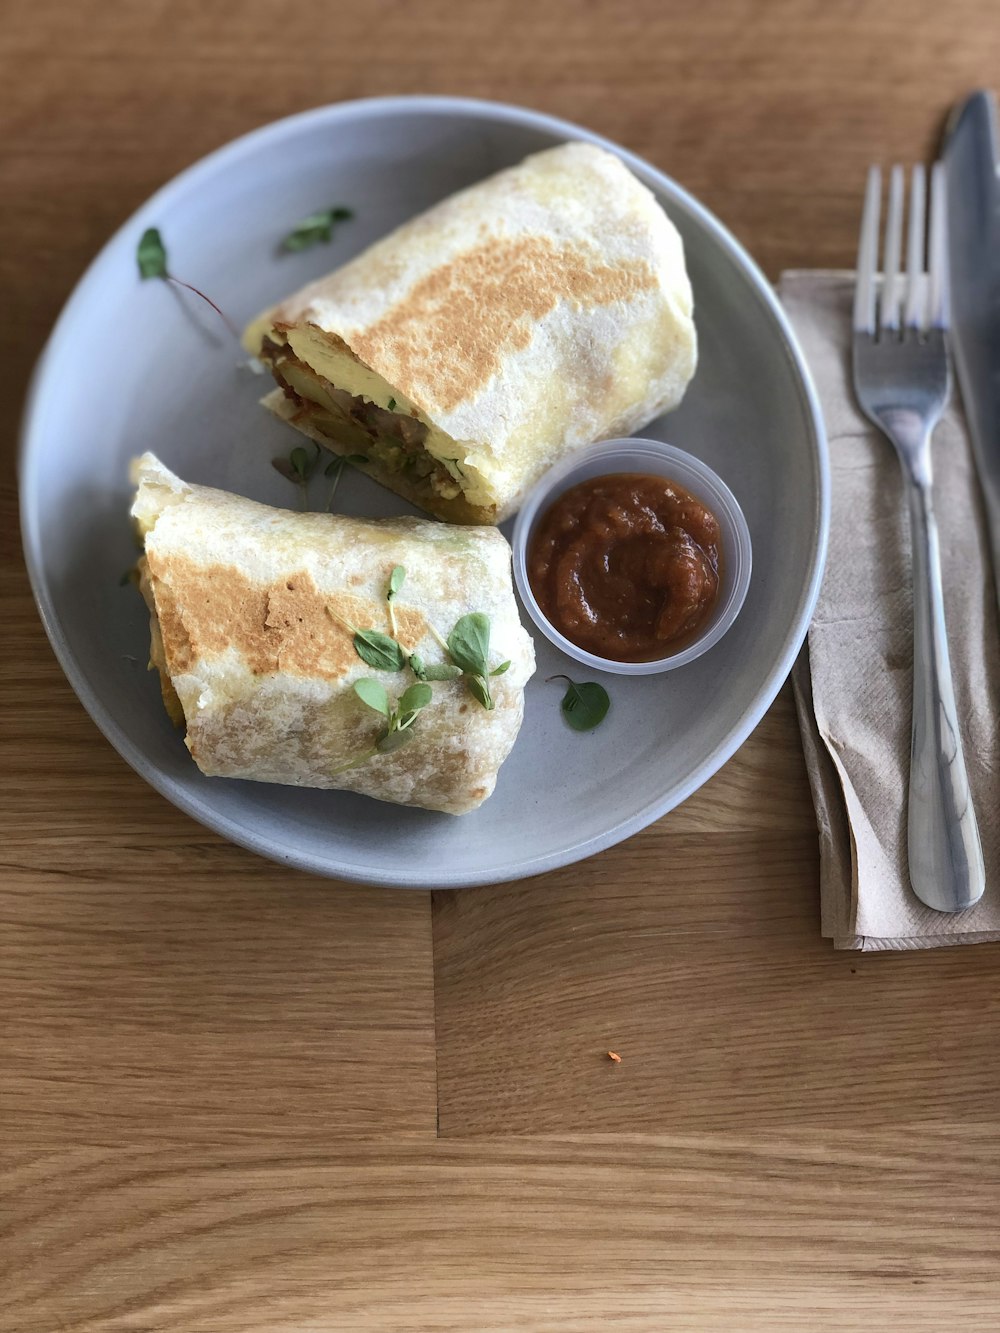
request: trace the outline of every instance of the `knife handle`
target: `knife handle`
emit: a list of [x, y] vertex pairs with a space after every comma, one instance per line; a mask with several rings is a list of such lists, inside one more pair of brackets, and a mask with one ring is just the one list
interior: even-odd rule
[[1000, 491], [997, 478], [989, 474], [986, 468], [979, 464], [979, 476], [986, 514], [995, 591], [998, 605], [998, 613], [1000, 613]]
[[907, 477], [912, 547], [912, 573], [914, 609], [913, 716], [908, 805], [908, 850], [911, 885], [922, 902], [937, 910], [955, 912], [971, 906], [981, 897], [985, 886], [985, 871], [978, 828], [971, 797], [955, 703], [945, 623], [938, 534], [931, 496], [930, 476]]

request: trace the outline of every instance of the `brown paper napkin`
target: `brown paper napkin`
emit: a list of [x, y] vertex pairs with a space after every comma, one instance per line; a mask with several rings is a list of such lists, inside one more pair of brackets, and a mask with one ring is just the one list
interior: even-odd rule
[[961, 914], [941, 914], [925, 907], [909, 889], [906, 850], [906, 801], [912, 690], [912, 618], [909, 535], [902, 475], [893, 449], [856, 407], [850, 376], [850, 339], [853, 274], [793, 271], [782, 276], [779, 293], [800, 340], [816, 384], [829, 436], [832, 478], [831, 528], [828, 565], [807, 642], [792, 674], [807, 765], [820, 831], [822, 930], [839, 949], [907, 949], [1000, 939], [1000, 747], [996, 720], [1000, 659], [995, 597], [981, 504], [964, 419], [956, 394], [934, 435], [934, 504], [940, 528], [945, 605], [958, 710], [987, 871], [987, 888], [981, 903]]

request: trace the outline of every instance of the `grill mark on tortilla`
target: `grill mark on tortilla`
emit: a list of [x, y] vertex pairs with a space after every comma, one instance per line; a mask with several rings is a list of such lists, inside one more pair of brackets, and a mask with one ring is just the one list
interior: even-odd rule
[[[259, 674], [278, 672], [324, 680], [338, 680], [360, 662], [349, 633], [328, 614], [327, 608], [359, 628], [376, 628], [388, 632], [386, 606], [369, 598], [344, 592], [330, 596], [321, 593], [307, 571], [296, 571], [269, 584], [255, 583], [234, 567], [220, 564], [202, 566], [176, 553], [162, 558], [147, 550], [148, 568], [170, 676], [190, 672], [198, 661], [236, 649], [252, 672]], [[418, 644], [428, 629], [420, 611], [401, 607], [395, 610], [401, 641]]]
[[657, 285], [656, 273], [647, 263], [636, 261], [607, 265], [582, 249], [570, 246], [558, 247], [545, 236], [489, 240], [433, 270], [413, 286], [406, 296], [371, 326], [351, 338], [351, 351], [414, 401], [434, 402], [440, 410], [451, 411], [487, 383], [501, 368], [505, 356], [528, 347], [536, 324], [562, 300], [576, 307], [628, 302]]

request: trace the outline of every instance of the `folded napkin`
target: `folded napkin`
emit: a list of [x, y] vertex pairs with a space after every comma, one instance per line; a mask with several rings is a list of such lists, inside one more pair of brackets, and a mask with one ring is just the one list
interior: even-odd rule
[[838, 948], [870, 950], [907, 949], [1000, 939], [1000, 747], [996, 722], [1000, 663], [996, 602], [982, 507], [964, 419], [956, 393], [933, 437], [934, 499], [940, 531], [946, 614], [958, 712], [986, 867], [987, 889], [979, 905], [959, 914], [938, 913], [922, 905], [909, 887], [906, 847], [906, 810], [912, 691], [912, 609], [909, 529], [902, 475], [893, 446], [863, 417], [854, 399], [850, 368], [852, 273], [793, 272], [782, 275], [779, 291], [814, 377], [829, 434], [832, 480], [831, 529], [828, 564], [806, 644], [792, 677], [820, 836], [822, 929]]

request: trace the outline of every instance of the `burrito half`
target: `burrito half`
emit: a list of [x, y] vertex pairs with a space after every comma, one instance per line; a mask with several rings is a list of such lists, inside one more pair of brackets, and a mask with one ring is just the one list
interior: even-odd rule
[[696, 368], [696, 346], [691, 293], [680, 236], [652, 195], [613, 154], [588, 144], [572, 143], [546, 150], [450, 198], [406, 224], [327, 277], [311, 284], [255, 320], [245, 333], [246, 347], [268, 365], [279, 385], [264, 405], [334, 452], [363, 456], [362, 469], [408, 500], [451, 522], [496, 523], [516, 511], [527, 489], [564, 453], [599, 439], [628, 434], [679, 402]]
[[[524, 686], [535, 668], [532, 642], [520, 623], [512, 588], [510, 547], [495, 528], [456, 528], [421, 519], [362, 520], [327, 514], [280, 511], [228, 493], [184, 483], [148, 452], [132, 465], [137, 492], [131, 512], [143, 542], [139, 581], [151, 616], [151, 666], [158, 668], [167, 711], [186, 728], [186, 744], [203, 774], [293, 785], [348, 789], [382, 799], [457, 814], [472, 810], [490, 795], [522, 722]], [[483, 679], [474, 679], [443, 645], [470, 614], [490, 632]], [[397, 662], [386, 662], [387, 645], [399, 649]]]

